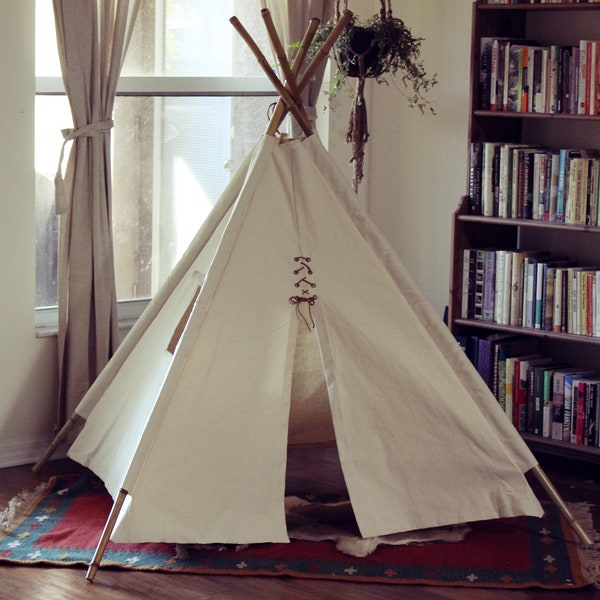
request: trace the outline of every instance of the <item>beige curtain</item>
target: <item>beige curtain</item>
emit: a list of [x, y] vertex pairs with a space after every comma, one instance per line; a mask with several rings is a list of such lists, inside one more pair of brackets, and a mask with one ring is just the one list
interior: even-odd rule
[[[296, 0], [261, 0], [261, 7], [269, 9], [279, 36], [285, 48], [289, 48], [291, 44], [302, 40], [310, 19], [319, 18], [323, 24], [334, 15], [334, 0], [304, 0], [300, 2]], [[315, 73], [315, 76], [307, 86], [303, 93], [303, 102], [309, 118], [313, 123], [316, 119], [316, 105], [324, 74], [325, 64]], [[292, 118], [291, 129], [292, 136], [299, 136], [302, 130]]]
[[56, 205], [60, 220], [58, 295], [59, 426], [69, 416], [117, 347], [119, 340], [111, 227], [111, 170], [110, 161], [112, 113], [117, 82], [141, 0], [53, 0], [61, 70], [72, 113], [74, 128], [63, 130], [65, 143], [72, 142], [64, 180], [60, 164], [56, 180]]

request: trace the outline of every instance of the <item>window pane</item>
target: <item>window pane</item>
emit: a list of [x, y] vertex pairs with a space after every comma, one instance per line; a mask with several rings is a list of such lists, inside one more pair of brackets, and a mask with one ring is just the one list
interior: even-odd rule
[[66, 97], [37, 96], [35, 106], [35, 129], [36, 217], [36, 307], [57, 306], [57, 275], [58, 219], [55, 214], [54, 203], [54, 178], [56, 173], [62, 141], [61, 128], [72, 126], [72, 118]]
[[[255, 58], [229, 21], [231, 16], [236, 15], [271, 62], [272, 60], [265, 27], [261, 17], [258, 2], [245, 0], [144, 0], [141, 4], [122, 72], [122, 76], [191, 76], [195, 77], [212, 76], [263, 76], [262, 71]], [[57, 49], [52, 0], [36, 0], [36, 76], [57, 77], [61, 75]]]
[[123, 299], [152, 296], [171, 271], [243, 159], [266, 128], [268, 105], [274, 100], [266, 98], [119, 98], [115, 109], [113, 200], [113, 221], [117, 276], [117, 297]]
[[[113, 139], [113, 225], [118, 300], [152, 296], [176, 263], [240, 163], [266, 128], [268, 107], [273, 98], [180, 97], [174, 98], [118, 97], [115, 104]], [[53, 209], [54, 195], [53, 181], [62, 140], [58, 127], [69, 127], [71, 120], [66, 97], [38, 96], [36, 103], [37, 249], [38, 280], [37, 306], [56, 305], [56, 220]]]

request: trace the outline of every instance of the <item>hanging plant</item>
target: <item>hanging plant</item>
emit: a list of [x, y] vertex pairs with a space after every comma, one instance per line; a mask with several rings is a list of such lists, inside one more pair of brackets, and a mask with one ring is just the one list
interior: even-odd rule
[[[330, 100], [352, 81], [356, 84], [352, 92], [353, 100], [346, 141], [352, 145], [353, 187], [356, 192], [363, 177], [364, 149], [369, 137], [367, 111], [364, 93], [366, 80], [370, 78], [379, 83], [397, 83], [397, 73], [403, 87], [396, 86], [407, 98], [409, 106], [418, 108], [423, 114], [426, 109], [436, 114], [426, 95], [437, 82], [437, 75], [428, 76], [420, 57], [422, 38], [415, 38], [402, 20], [392, 15], [391, 0], [380, 0], [381, 10], [362, 24], [355, 16], [339, 37], [334, 48], [334, 54], [337, 70], [333, 76], [329, 92]], [[340, 14], [340, 0], [336, 0], [335, 17], [321, 27], [314, 38], [317, 47], [328, 35]], [[348, 4], [348, 0], [344, 0], [344, 9]]]

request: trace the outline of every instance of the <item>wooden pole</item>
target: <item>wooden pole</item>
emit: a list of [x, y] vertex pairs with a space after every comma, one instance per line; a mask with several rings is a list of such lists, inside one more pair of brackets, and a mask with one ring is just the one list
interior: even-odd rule
[[273, 22], [269, 9], [262, 9], [261, 13], [268, 35], [285, 78], [285, 86], [290, 92], [293, 98], [300, 101], [300, 92], [297, 87], [296, 78], [291, 69], [287, 56]]
[[[297, 77], [309, 51], [312, 41], [320, 23], [319, 19], [314, 18], [309, 21], [309, 25], [297, 53], [292, 66], [292, 73], [294, 84]], [[266, 132], [267, 135], [275, 135], [287, 113], [286, 105], [280, 97], [277, 103]], [[302, 90], [298, 89], [298, 97], [300, 97]]]
[[[309, 64], [296, 86], [300, 94], [314, 75], [322, 61], [326, 60], [334, 44], [343, 30], [352, 19], [353, 14], [350, 10], [346, 9], [343, 13], [327, 38]], [[267, 131], [267, 135], [274, 135], [283, 120], [287, 114], [287, 108], [280, 99]], [[301, 64], [297, 58], [294, 62], [294, 73], [298, 75]], [[303, 62], [314, 35], [314, 32], [306, 43], [306, 51], [302, 58]], [[308, 34], [312, 23], [310, 24]]]
[[111, 536], [111, 535], [124, 502], [128, 494], [127, 490], [121, 489], [114, 503], [105, 525], [98, 544], [88, 568], [85, 579], [92, 584]]
[[247, 44], [255, 56], [259, 64], [283, 100], [298, 122], [304, 133], [308, 136], [312, 134], [312, 126], [305, 112], [299, 105], [298, 99], [293, 97], [281, 82], [273, 71], [271, 67], [261, 51], [237, 17], [233, 17], [229, 20], [234, 27]]
[[305, 87], [313, 76], [322, 61], [327, 58], [331, 49], [341, 33], [353, 17], [353, 13], [349, 10], [345, 9], [338, 21], [325, 41], [319, 49], [314, 57], [309, 64], [298, 84], [298, 88], [301, 90]]
[[556, 489], [540, 466], [537, 465], [529, 471], [531, 472], [537, 479], [549, 496], [552, 501], [558, 508], [572, 528], [586, 547], [591, 547], [594, 542], [583, 528], [580, 523], [573, 514]]
[[65, 423], [42, 456], [33, 467], [32, 470], [36, 475], [51, 457], [71, 429], [77, 422], [81, 421], [81, 417], [78, 414], [74, 413]]

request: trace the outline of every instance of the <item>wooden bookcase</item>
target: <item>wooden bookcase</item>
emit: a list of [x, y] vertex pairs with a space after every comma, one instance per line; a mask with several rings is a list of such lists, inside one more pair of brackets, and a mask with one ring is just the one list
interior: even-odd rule
[[[492, 111], [479, 109], [479, 90], [480, 38], [485, 37], [510, 37], [534, 40], [541, 45], [559, 44], [574, 45], [583, 39], [600, 39], [600, 4], [523, 4], [503, 5], [474, 2], [472, 17], [469, 142], [512, 142], [546, 146], [552, 148], [600, 148], [600, 116]], [[572, 225], [545, 221], [482, 216], [469, 213], [469, 195], [461, 199], [454, 216], [453, 225], [451, 271], [448, 323], [452, 333], [458, 336], [485, 336], [499, 331], [536, 337], [543, 353], [572, 365], [600, 371], [600, 338], [503, 325], [488, 321], [462, 318], [463, 250], [470, 248], [547, 250], [555, 254], [567, 255], [582, 265], [600, 264], [600, 226]], [[523, 432], [523, 437], [534, 451], [600, 464], [600, 449], [558, 441]], [[469, 189], [468, 173], [465, 189]]]

